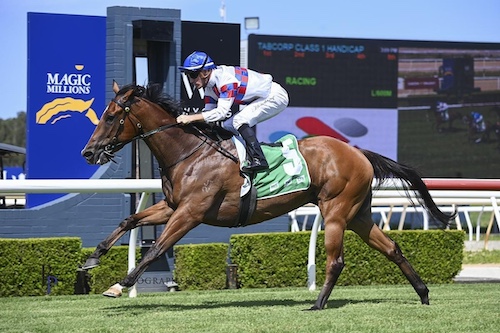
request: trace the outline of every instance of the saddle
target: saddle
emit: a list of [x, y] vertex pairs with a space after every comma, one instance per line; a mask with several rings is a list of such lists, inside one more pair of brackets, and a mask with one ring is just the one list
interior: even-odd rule
[[[274, 143], [263, 143], [262, 147], [265, 157], [269, 164], [269, 169], [260, 172], [248, 174], [240, 171], [245, 180], [241, 189], [240, 195], [241, 199], [240, 217], [234, 226], [244, 226], [251, 217], [257, 200], [266, 199], [298, 191], [306, 190], [310, 185], [310, 177], [306, 161], [298, 149], [298, 143], [295, 136], [288, 134], [278, 140]], [[240, 160], [243, 161], [246, 159], [243, 140], [233, 136], [233, 141], [237, 149]]]

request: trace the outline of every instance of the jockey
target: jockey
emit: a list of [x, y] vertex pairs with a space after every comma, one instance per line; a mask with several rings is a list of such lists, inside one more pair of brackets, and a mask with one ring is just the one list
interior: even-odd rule
[[[186, 58], [183, 65], [178, 68], [189, 77], [189, 81], [198, 89], [204, 88], [205, 107], [201, 113], [188, 115], [181, 115], [176, 118], [178, 123], [187, 124], [198, 121], [203, 121], [209, 123], [223, 121], [223, 127], [231, 131], [235, 134], [239, 133], [246, 143], [247, 151], [251, 160], [241, 169], [246, 172], [264, 170], [268, 168], [268, 164], [257, 139], [253, 126], [278, 114], [288, 106], [289, 99], [287, 91], [274, 81], [270, 74], [264, 74], [248, 69], [234, 66], [218, 65], [204, 52], [195, 51]], [[233, 113], [231, 109], [234, 104], [240, 105], [239, 111]]]
[[486, 127], [483, 116], [481, 113], [472, 111], [474, 112], [471, 112], [471, 116], [473, 125], [477, 133], [486, 131]]
[[449, 118], [449, 116], [448, 111], [449, 107], [447, 103], [438, 101], [436, 104], [436, 111], [440, 116], [443, 121], [447, 121]]

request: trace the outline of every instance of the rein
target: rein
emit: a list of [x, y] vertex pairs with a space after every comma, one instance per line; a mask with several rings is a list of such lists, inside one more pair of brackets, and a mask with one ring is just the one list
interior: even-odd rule
[[[137, 99], [129, 100], [125, 103], [118, 100], [114, 99], [111, 101], [121, 107], [124, 112], [123, 117], [120, 121], [120, 125], [115, 135], [112, 140], [113, 143], [106, 145], [105, 150], [110, 153], [120, 149], [127, 144], [134, 141], [147, 138], [159, 132], [167, 129], [172, 127], [176, 127], [180, 125], [179, 123], [169, 124], [161, 126], [158, 128], [135, 136], [127, 140], [121, 142], [115, 143], [119, 134], [120, 134], [123, 129], [126, 117], [131, 113], [131, 106], [139, 100]], [[140, 123], [138, 123], [137, 126], [142, 132], [142, 127]]]
[[116, 150], [116, 148], [120, 149], [127, 144], [134, 141], [147, 138], [157, 133], [167, 129], [169, 128], [176, 127], [180, 125], [180, 123], [176, 123], [172, 124], [169, 124], [161, 126], [158, 128], [141, 134], [137, 135], [132, 138], [125, 141], [119, 142], [115, 144], [111, 144], [106, 146], [104, 149], [109, 151]]
[[195, 126], [193, 126], [197, 131], [198, 133], [206, 138], [204, 142], [207, 142], [207, 140], [211, 140], [212, 142], [216, 144], [217, 148], [215, 149], [218, 151], [223, 155], [229, 158], [235, 162], [236, 163], [240, 162], [239, 161], [239, 159], [221, 145], [220, 142], [212, 139], [205, 133]]
[[[122, 108], [124, 111], [123, 117], [120, 121], [120, 125], [115, 135], [112, 140], [113, 143], [105, 146], [105, 151], [110, 154], [114, 151], [118, 150], [129, 143], [138, 140], [147, 138], [155, 134], [170, 128], [180, 126], [180, 123], [176, 123], [164, 125], [144, 133], [139, 134], [125, 141], [115, 143], [119, 134], [123, 129], [126, 117], [131, 114], [131, 106], [139, 100], [136, 99], [130, 100], [124, 103], [118, 100], [114, 99], [112, 101]], [[191, 126], [200, 134], [204, 137], [204, 138], [196, 148], [188, 154], [173, 164], [164, 168], [167, 169], [188, 158], [201, 148], [209, 140], [217, 146], [216, 150], [225, 156], [237, 163], [239, 162], [238, 158], [222, 146], [219, 142], [214, 140], [196, 126]], [[139, 121], [137, 127], [142, 130], [142, 127]]]
[[170, 168], [187, 159], [191, 156], [197, 151], [207, 142], [207, 138], [203, 139], [198, 146], [185, 156], [179, 159], [179, 160], [172, 164], [166, 167], [160, 168], [163, 170], [169, 169]]

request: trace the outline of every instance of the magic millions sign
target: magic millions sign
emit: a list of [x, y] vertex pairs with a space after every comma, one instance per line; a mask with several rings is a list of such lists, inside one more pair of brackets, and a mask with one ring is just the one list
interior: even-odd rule
[[[63, 74], [57, 73], [47, 73], [47, 93], [79, 94], [90, 94], [91, 90], [91, 75], [83, 73], [67, 73]], [[84, 70], [84, 65], [75, 65], [75, 69], [79, 71]]]
[[[31, 179], [49, 179], [90, 178], [96, 170], [96, 166], [87, 165], [80, 152], [96, 125], [105, 106], [105, 56], [106, 42], [105, 17], [35, 13], [28, 13], [28, 96], [27, 177]], [[27, 196], [27, 207], [40, 205], [61, 196], [56, 194], [37, 194]]]

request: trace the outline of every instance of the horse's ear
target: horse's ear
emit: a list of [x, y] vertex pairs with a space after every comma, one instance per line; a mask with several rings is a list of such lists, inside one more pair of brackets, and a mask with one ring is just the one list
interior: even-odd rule
[[113, 84], [112, 88], [115, 94], [117, 94], [119, 90], [119, 87], [116, 81], [114, 80], [113, 79]]

